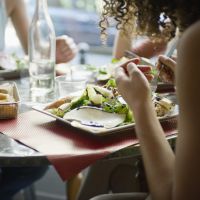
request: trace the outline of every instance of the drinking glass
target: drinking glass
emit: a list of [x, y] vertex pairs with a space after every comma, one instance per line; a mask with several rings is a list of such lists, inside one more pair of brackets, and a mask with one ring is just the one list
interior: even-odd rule
[[86, 87], [86, 79], [75, 78], [75, 77], [71, 79], [64, 75], [63, 76], [59, 76], [55, 78], [57, 90], [58, 92], [58, 96], [61, 97], [65, 97], [67, 96], [72, 97], [81, 96]]

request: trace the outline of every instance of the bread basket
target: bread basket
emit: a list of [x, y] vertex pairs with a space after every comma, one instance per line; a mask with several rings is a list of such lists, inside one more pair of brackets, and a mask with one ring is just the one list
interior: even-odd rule
[[[11, 88], [12, 93], [13, 97], [13, 101], [9, 102], [0, 102], [0, 119], [12, 119], [17, 117], [19, 110], [19, 105], [20, 99], [18, 90], [16, 84], [13, 82], [10, 82], [6, 84], [9, 84], [9, 88]], [[1, 87], [1, 83], [0, 85]], [[5, 86], [4, 87], [5, 89]]]

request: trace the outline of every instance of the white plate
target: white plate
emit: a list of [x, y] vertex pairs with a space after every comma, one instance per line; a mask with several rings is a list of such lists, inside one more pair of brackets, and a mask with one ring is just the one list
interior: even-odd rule
[[[118, 132], [126, 131], [134, 128], [135, 124], [136, 123], [133, 123], [126, 125], [121, 126], [113, 128], [104, 128], [94, 127], [83, 125], [81, 123], [74, 121], [72, 122], [65, 120], [62, 118], [52, 114], [44, 110], [44, 108], [47, 106], [34, 106], [33, 109], [47, 115], [51, 116], [56, 119], [63, 122], [68, 125], [75, 127], [76, 129], [80, 129], [84, 131], [88, 132], [94, 135], [105, 135], [112, 134]], [[178, 105], [175, 105], [174, 109], [165, 116], [157, 118], [160, 120], [160, 122], [171, 119], [177, 116], [178, 114]]]

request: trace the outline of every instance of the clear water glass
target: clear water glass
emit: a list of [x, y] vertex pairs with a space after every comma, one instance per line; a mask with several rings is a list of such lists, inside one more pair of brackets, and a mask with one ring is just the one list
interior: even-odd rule
[[82, 95], [86, 87], [86, 79], [81, 79], [73, 77], [73, 79], [66, 77], [68, 76], [62, 75], [64, 76], [59, 76], [55, 78], [57, 90], [58, 92], [58, 96], [61, 97], [65, 97], [67, 96], [72, 97], [76, 97]]

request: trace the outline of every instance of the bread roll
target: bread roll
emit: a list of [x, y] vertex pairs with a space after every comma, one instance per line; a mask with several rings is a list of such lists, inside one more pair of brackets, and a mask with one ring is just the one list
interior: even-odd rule
[[71, 98], [70, 97], [66, 97], [61, 99], [60, 99], [50, 104], [46, 107], [45, 108], [44, 110], [50, 109], [57, 108], [62, 105], [62, 104], [71, 102]]
[[8, 94], [0, 93], [0, 101], [4, 102], [8, 102], [9, 98], [9, 95]]
[[7, 94], [8, 94], [8, 90], [3, 88], [0, 88], [0, 93]]

